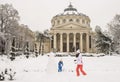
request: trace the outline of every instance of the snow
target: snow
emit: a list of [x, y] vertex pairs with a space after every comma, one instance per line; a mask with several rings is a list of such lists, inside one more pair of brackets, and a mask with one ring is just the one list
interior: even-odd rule
[[[38, 56], [37, 58], [35, 57], [31, 57], [28, 59], [27, 59], [23, 57], [17, 57], [14, 61], [10, 61], [6, 56], [2, 56], [1, 58], [0, 56], [0, 70], [2, 70], [7, 67], [7, 68], [11, 68], [18, 73], [17, 74], [16, 73], [15, 80], [11, 81], [13, 82], [120, 82], [120, 77], [119, 79], [120, 73], [120, 56], [112, 56], [94, 57], [83, 57], [84, 68], [83, 68], [87, 74], [86, 76], [85, 76], [81, 74], [78, 78], [75, 71], [76, 65], [74, 61], [75, 57], [68, 56], [66, 57], [52, 57], [52, 60], [47, 56]], [[50, 72], [52, 73], [47, 72], [48, 65], [50, 60], [55, 62], [54, 63], [55, 66], [52, 66], [52, 64], [50, 65], [53, 67], [56, 67], [57, 70], [57, 64], [60, 59], [62, 59], [64, 63], [63, 70], [63, 72]], [[6, 80], [2, 82], [8, 82], [10, 81], [6, 79]]]

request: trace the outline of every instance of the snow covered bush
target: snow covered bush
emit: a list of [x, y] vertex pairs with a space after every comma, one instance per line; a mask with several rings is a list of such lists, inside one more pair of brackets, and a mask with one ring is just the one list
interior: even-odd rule
[[17, 72], [15, 72], [10, 68], [8, 69], [7, 67], [5, 70], [0, 72], [0, 81], [7, 80], [14, 80], [16, 78], [14, 78], [16, 73]]
[[3, 72], [1, 72], [0, 75], [0, 81], [3, 81], [5, 78]]

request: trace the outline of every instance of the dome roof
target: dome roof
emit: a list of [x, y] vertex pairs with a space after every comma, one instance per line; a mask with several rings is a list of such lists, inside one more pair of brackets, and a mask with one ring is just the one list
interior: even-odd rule
[[74, 6], [70, 3], [67, 9], [66, 7], [64, 10], [64, 13], [62, 14], [78, 14], [77, 9], [73, 7]]
[[64, 12], [56, 15], [55, 17], [58, 16], [63, 16], [70, 15], [74, 15], [81, 16], [88, 17], [88, 16], [82, 13], [79, 13], [76, 8], [75, 9], [71, 3], [70, 3], [68, 7], [64, 9]]
[[73, 8], [73, 7], [70, 2], [70, 6], [69, 4], [68, 8], [64, 9], [64, 12], [69, 11], [76, 11], [77, 13], [77, 9], [75, 8]]

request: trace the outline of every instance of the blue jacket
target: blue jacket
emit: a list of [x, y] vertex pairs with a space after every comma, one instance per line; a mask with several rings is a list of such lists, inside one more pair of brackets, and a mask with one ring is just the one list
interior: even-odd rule
[[63, 61], [59, 61], [58, 66], [58, 67], [62, 67], [63, 65]]

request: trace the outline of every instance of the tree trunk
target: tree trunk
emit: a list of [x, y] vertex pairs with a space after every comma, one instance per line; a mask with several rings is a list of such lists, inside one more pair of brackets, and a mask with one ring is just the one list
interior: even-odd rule
[[39, 51], [39, 56], [41, 53], [41, 41], [43, 40], [40, 40]]

